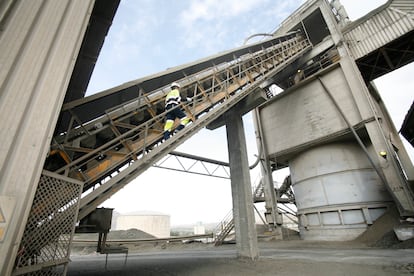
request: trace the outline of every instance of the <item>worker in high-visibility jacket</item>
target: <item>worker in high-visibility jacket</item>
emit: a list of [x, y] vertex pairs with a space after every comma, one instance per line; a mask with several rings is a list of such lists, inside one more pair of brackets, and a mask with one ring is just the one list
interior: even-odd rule
[[[164, 128], [164, 140], [169, 139], [174, 122], [175, 119], [178, 118], [180, 119], [180, 125], [175, 129], [178, 131], [184, 128], [186, 124], [188, 124], [190, 120], [179, 106], [182, 99], [179, 91], [180, 87], [179, 83], [173, 82], [170, 87], [171, 87], [171, 91], [167, 95], [165, 101], [165, 109], [168, 111], [166, 115], [166, 120]], [[184, 101], [191, 101], [191, 98], [186, 97]]]

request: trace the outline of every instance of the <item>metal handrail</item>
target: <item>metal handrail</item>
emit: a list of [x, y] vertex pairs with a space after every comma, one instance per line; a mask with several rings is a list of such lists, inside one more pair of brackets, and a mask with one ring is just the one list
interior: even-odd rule
[[[163, 142], [163, 121], [167, 111], [159, 112], [160, 105], [164, 104], [163, 100], [164, 90], [141, 95], [137, 102], [131, 102], [121, 106], [117, 109], [108, 111], [106, 115], [77, 128], [79, 130], [71, 132], [71, 139], [56, 139], [69, 142], [59, 144], [54, 148], [68, 163], [53, 171], [84, 181], [84, 191], [94, 188], [91, 192], [82, 197], [79, 218], [83, 217], [117, 191], [149, 166], [174, 149], [174, 147], [217, 118], [243, 98], [258, 88], [262, 81], [274, 75], [306, 50], [311, 48], [310, 43], [305, 39], [296, 37], [264, 49], [238, 57], [233, 61], [218, 65], [178, 80], [182, 87], [182, 92], [189, 92], [188, 96], [193, 97], [193, 101], [182, 106], [186, 111], [188, 117], [193, 118], [193, 122], [176, 136], [171, 138], [167, 143]], [[148, 106], [146, 113], [143, 106], [138, 106], [138, 102]], [[89, 146], [82, 148], [82, 143]], [[101, 137], [105, 138], [99, 143]]]
[[216, 244], [220, 243], [228, 234], [229, 231], [234, 227], [233, 210], [230, 210], [218, 225], [214, 228], [213, 233], [213, 238]]
[[[255, 75], [256, 81], [266, 70], [265, 62], [268, 67], [271, 61], [273, 67], [277, 66], [274, 61], [273, 57], [266, 57], [272, 50], [267, 49], [266, 51], [262, 50], [249, 54], [238, 59], [238, 62], [222, 67], [220, 71], [216, 69], [209, 69], [210, 72], [216, 70], [212, 75], [204, 75], [203, 79], [199, 79], [200, 74], [197, 73], [189, 77], [192, 81], [185, 86], [188, 87], [194, 85], [195, 91], [203, 83], [216, 79], [218, 75], [224, 74], [227, 76], [223, 82], [217, 84], [218, 89], [225, 80], [226, 85], [226, 89], [216, 90], [214, 85], [203, 89], [206, 95], [201, 98], [197, 97], [191, 109], [196, 110], [197, 104], [200, 106], [205, 103], [211, 101], [211, 98], [220, 93], [226, 92], [227, 97], [236, 92], [244, 86], [249, 84], [247, 80], [233, 91], [229, 91], [228, 83], [235, 83], [241, 79], [230, 72], [238, 71], [239, 75], [245, 77], [247, 73]], [[72, 171], [77, 171], [84, 166], [86, 166], [95, 159], [97, 154], [103, 156], [117, 148], [122, 148], [121, 141], [125, 143], [132, 142], [135, 138], [140, 136], [144, 133], [148, 134], [150, 130], [157, 130], [156, 124], [161, 124], [166, 112], [162, 112], [145, 122], [114, 138], [98, 148], [59, 169], [56, 173], [61, 173], [73, 167]], [[137, 154], [137, 152], [121, 152], [126, 157], [112, 164], [107, 170], [112, 170], [120, 166], [131, 159], [131, 155]], [[145, 155], [146, 148], [152, 144], [157, 143], [157, 139], [149, 141], [143, 140], [143, 146], [137, 151], [141, 151], [141, 156]], [[102, 178], [105, 171], [100, 174], [88, 179], [82, 179], [88, 183]], [[114, 122], [118, 118], [124, 118], [132, 115], [129, 109], [128, 112], [131, 114], [115, 116], [111, 118]], [[209, 104], [206, 109], [213, 109], [220, 101]], [[252, 61], [260, 57], [264, 57], [257, 63]], [[157, 129], [160, 133], [158, 139], [162, 138], [160, 129]], [[277, 44], [274, 48], [279, 48], [282, 46]], [[261, 67], [259, 72], [254, 68]], [[199, 116], [201, 114], [194, 114], [193, 117]], [[244, 68], [242, 71], [240, 68]]]

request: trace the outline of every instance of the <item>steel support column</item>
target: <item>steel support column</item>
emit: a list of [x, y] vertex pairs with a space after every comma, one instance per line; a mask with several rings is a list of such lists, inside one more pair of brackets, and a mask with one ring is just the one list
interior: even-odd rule
[[[355, 62], [350, 56], [346, 47], [338, 47], [341, 57], [341, 66], [351, 89], [355, 103], [359, 110], [363, 119], [367, 118], [374, 115], [375, 119], [374, 121], [366, 123], [365, 127], [367, 131], [375, 152], [376, 159], [375, 161], [381, 169], [387, 186], [391, 194], [396, 202], [401, 216], [413, 216], [414, 210], [413, 192], [401, 174], [400, 169], [394, 158], [393, 149], [389, 138], [393, 132], [385, 129], [385, 123], [380, 122], [386, 118], [379, 119], [373, 102], [369, 95], [368, 90], [357, 67]], [[378, 152], [385, 151], [389, 153], [389, 158], [382, 158]]]
[[[260, 122], [260, 117], [258, 109], [253, 110], [253, 119], [255, 126], [256, 133], [258, 131], [257, 138], [257, 144], [261, 149], [259, 152], [261, 153], [260, 160], [260, 167], [262, 175], [262, 179], [263, 183], [265, 200], [266, 216], [267, 222], [272, 228], [273, 235], [282, 238], [281, 223], [282, 225], [282, 218], [278, 211], [277, 204], [277, 199], [275, 189], [273, 182], [272, 171], [270, 166], [270, 162], [267, 149], [266, 144], [263, 140], [262, 130]], [[269, 214], [270, 216], [270, 222], [269, 219]]]

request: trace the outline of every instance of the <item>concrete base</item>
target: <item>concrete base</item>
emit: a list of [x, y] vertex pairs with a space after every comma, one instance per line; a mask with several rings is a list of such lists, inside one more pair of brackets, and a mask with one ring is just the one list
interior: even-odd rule
[[397, 237], [400, 241], [404, 241], [409, 239], [413, 239], [414, 237], [414, 225], [405, 225], [407, 226], [402, 225], [400, 226], [394, 227], [394, 231]]
[[359, 226], [346, 228], [328, 227], [319, 228], [315, 229], [311, 227], [304, 229], [305, 228], [300, 229], [300, 235], [301, 239], [305, 240], [314, 241], [350, 241], [355, 239], [367, 230], [367, 225], [361, 225]]

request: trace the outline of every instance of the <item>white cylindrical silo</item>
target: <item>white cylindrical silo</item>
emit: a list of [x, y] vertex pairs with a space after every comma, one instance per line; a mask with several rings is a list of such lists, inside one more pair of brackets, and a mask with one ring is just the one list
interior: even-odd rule
[[298, 155], [289, 162], [292, 180], [300, 222], [300, 236], [306, 240], [332, 240], [341, 241], [354, 239], [366, 230], [369, 225], [385, 212], [392, 200], [388, 192], [369, 162], [368, 158], [356, 143], [334, 143], [313, 148]]

